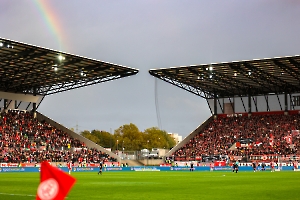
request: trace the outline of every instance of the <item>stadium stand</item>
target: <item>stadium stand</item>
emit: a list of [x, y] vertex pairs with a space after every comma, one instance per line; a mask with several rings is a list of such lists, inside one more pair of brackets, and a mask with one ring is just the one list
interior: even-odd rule
[[183, 146], [173, 153], [174, 158], [176, 161], [185, 160], [202, 160], [202, 156], [214, 156], [218, 155], [239, 156], [247, 158], [254, 155], [276, 155], [286, 156], [292, 154], [300, 154], [300, 145], [298, 132], [293, 132], [293, 130], [299, 130], [300, 126], [299, 122], [300, 118], [299, 114], [284, 115], [282, 111], [281, 114], [274, 114], [270, 113], [266, 114], [259, 114], [248, 117], [248, 115], [242, 114], [232, 116], [220, 115], [205, 127], [205, 129], [197, 134], [192, 138]]
[[299, 159], [299, 127], [300, 93], [299, 77], [300, 73], [300, 55], [291, 56], [248, 60], [194, 65], [149, 70], [150, 74], [155, 77], [205, 99], [212, 115], [178, 144], [166, 154], [167, 159], [172, 159], [176, 161], [209, 161], [219, 159], [223, 159], [242, 160], [246, 162], [250, 160], [281, 160]]
[[117, 159], [109, 155], [94, 148], [89, 148], [81, 141], [68, 135], [67, 133], [52, 126], [45, 121], [41, 122], [34, 118], [31, 112], [15, 110], [9, 110], [6, 112], [2, 112], [0, 120], [0, 162], [15, 163], [25, 162], [29, 163], [40, 162], [44, 160], [47, 160], [51, 162], [66, 162], [71, 161], [79, 163], [99, 163], [100, 160], [104, 160], [108, 162], [116, 162]]
[[62, 92], [97, 84], [134, 75], [138, 73], [137, 69], [67, 53], [32, 45], [3, 38], [0, 38], [0, 75], [1, 79], [0, 84], [0, 106], [1, 110], [0, 129], [0, 163], [36, 162], [44, 160], [49, 160], [53, 162], [60, 161], [60, 162], [72, 160], [74, 162], [99, 162], [100, 158], [109, 161], [120, 161], [120, 157], [89, 140], [73, 132], [57, 122], [38, 112], [38, 107], [47, 96]]

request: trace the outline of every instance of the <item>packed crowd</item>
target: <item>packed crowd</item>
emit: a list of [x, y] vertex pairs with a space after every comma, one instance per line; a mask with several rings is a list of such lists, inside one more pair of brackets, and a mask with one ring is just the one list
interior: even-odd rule
[[[248, 117], [249, 116], [219, 117], [213, 121], [201, 132], [194, 137], [186, 144], [175, 152], [173, 155], [176, 160], [195, 160], [196, 157], [200, 157], [204, 155], [219, 155], [238, 156], [267, 155], [273, 154], [281, 155], [300, 154], [299, 132], [291, 130], [300, 130], [300, 114], [295, 115], [260, 115]], [[242, 146], [240, 141], [243, 141]]]
[[0, 162], [13, 162], [11, 163], [27, 162], [32, 163], [47, 160], [51, 162], [69, 162], [69, 161], [81, 163], [89, 163], [100, 162], [100, 160], [109, 161], [116, 161], [116, 159], [96, 149], [90, 149], [86, 147], [84, 143], [77, 139], [71, 137], [66, 133], [53, 127], [45, 122], [39, 122], [35, 117], [34, 119], [31, 112], [27, 112], [15, 110], [9, 110], [6, 112], [1, 112], [0, 123]]

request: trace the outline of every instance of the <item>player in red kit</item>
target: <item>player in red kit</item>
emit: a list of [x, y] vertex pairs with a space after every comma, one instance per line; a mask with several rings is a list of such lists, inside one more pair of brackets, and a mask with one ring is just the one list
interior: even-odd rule
[[213, 171], [214, 167], [214, 163], [212, 161], [210, 164], [210, 171]]
[[298, 161], [297, 160], [293, 162], [294, 171], [298, 171]]
[[275, 170], [275, 162], [273, 161], [272, 160], [270, 164], [271, 170], [271, 172], [274, 172]]
[[69, 169], [69, 174], [71, 174], [72, 168], [73, 165], [71, 161], [67, 163], [68, 171]]

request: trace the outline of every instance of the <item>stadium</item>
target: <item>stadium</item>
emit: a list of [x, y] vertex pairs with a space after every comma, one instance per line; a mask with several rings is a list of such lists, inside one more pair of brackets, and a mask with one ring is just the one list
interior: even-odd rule
[[[299, 80], [300, 56], [292, 56], [177, 67], [148, 70], [152, 76], [206, 99], [211, 115], [182, 141], [165, 154], [163, 159], [155, 159], [145, 158], [138, 160], [134, 157], [124, 160], [118, 155], [77, 134], [59, 123], [38, 112], [39, 105], [49, 95], [131, 76], [139, 73], [136, 69], [44, 48], [7, 39], [0, 38], [1, 80], [0, 86], [1, 104], [0, 171], [2, 180], [0, 193], [1, 199], [34, 199], [39, 180], [40, 163], [45, 160], [67, 172], [67, 163], [72, 162], [72, 175], [78, 180], [67, 199], [96, 199], [100, 198], [121, 199], [154, 199], [163, 198], [168, 199], [177, 198], [182, 199], [203, 198], [228, 199], [241, 194], [245, 200], [257, 197], [275, 199], [295, 199], [297, 195], [299, 150], [300, 91]], [[100, 179], [97, 175], [100, 161], [104, 161], [104, 172]], [[232, 165], [238, 161], [238, 173], [232, 173]], [[254, 187], [258, 179], [266, 188]], [[277, 187], [281, 192], [274, 190], [274, 181], [282, 182]], [[223, 194], [228, 185], [232, 185], [235, 189]], [[205, 188], [206, 192], [196, 192], [199, 187]], [[98, 194], [98, 185], [104, 190]], [[239, 184], [246, 180], [246, 185]], [[286, 183], [287, 187], [280, 187]], [[269, 189], [266, 185], [273, 185]], [[253, 171], [258, 172], [253, 176]]]

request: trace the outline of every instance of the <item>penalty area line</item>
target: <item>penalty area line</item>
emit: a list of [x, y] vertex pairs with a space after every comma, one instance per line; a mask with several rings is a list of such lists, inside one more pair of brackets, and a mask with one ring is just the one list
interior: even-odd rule
[[29, 197], [33, 196], [37, 196], [36, 195], [24, 194], [18, 194], [4, 193], [0, 193], [0, 195], [14, 196], [31, 196]]

